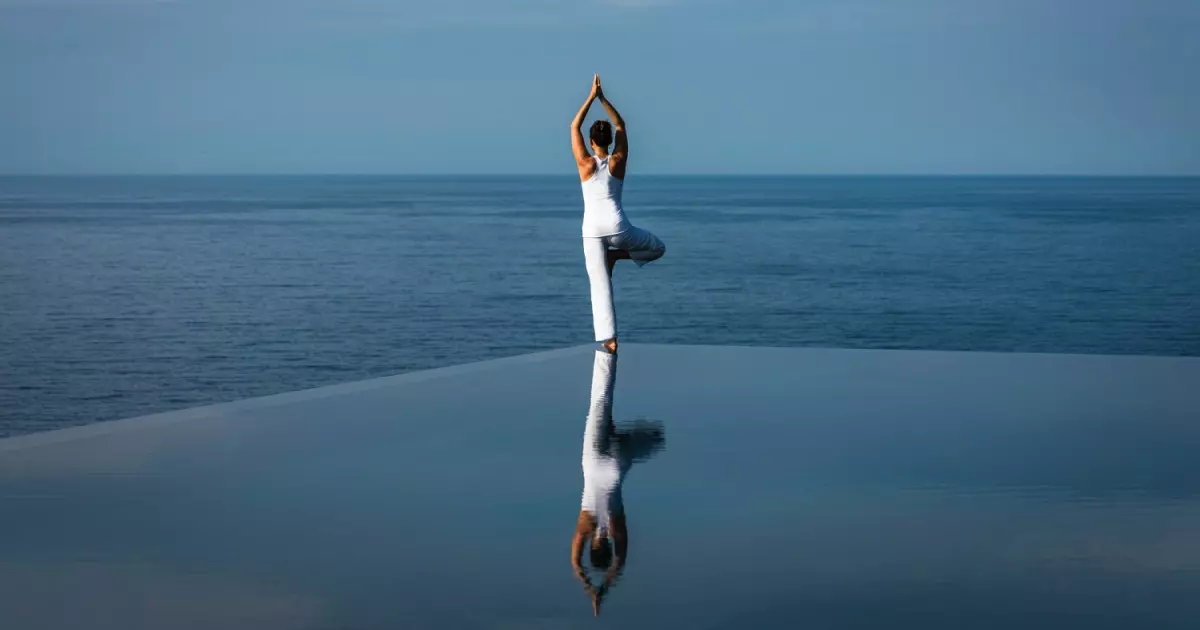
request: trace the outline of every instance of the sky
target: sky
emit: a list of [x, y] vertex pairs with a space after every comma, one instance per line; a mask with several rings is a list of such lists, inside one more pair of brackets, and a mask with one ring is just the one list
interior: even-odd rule
[[629, 125], [631, 172], [697, 174], [1200, 174], [1200, 0], [0, 0], [0, 173], [242, 173], [551, 174], [572, 172], [568, 126], [597, 73]]

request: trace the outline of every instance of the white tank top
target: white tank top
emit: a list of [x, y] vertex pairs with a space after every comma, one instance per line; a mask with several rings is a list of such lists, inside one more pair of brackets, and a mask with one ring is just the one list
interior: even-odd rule
[[595, 172], [592, 177], [582, 183], [584, 210], [582, 233], [583, 237], [599, 237], [615, 235], [628, 230], [630, 226], [625, 216], [621, 201], [623, 186], [623, 181], [612, 175], [609, 169], [609, 157], [602, 158], [592, 157], [597, 163]]

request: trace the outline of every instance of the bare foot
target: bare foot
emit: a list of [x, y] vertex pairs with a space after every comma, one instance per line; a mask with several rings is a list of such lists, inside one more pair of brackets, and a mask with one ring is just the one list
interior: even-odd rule
[[618, 344], [616, 338], [613, 338], [603, 342], [603, 345], [609, 352], [614, 353], [617, 351]]

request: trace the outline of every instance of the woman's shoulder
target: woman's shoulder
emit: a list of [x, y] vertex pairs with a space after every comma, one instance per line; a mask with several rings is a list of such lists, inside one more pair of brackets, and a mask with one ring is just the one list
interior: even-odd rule
[[608, 169], [614, 179], [621, 181], [625, 180], [626, 172], [626, 159], [622, 156], [618, 154], [614, 154], [609, 156], [607, 164]]
[[597, 160], [594, 158], [586, 162], [578, 165], [578, 171], [581, 182], [586, 182], [590, 180], [595, 176], [599, 169]]

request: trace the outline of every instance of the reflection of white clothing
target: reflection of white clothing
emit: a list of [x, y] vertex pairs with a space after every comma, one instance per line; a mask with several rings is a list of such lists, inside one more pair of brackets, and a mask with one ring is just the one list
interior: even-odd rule
[[590, 281], [595, 341], [604, 341], [615, 337], [617, 333], [610, 271], [607, 264], [606, 253], [609, 249], [626, 250], [639, 267], [659, 258], [665, 253], [665, 245], [653, 234], [630, 224], [625, 215], [622, 204], [623, 180], [616, 178], [609, 170], [609, 157], [596, 158], [596, 173], [582, 184], [584, 201], [583, 244], [586, 267]]
[[590, 403], [585, 430], [582, 457], [582, 465], [584, 480], [581, 508], [595, 517], [599, 528], [609, 529], [612, 515], [623, 513], [621, 487], [625, 476], [633, 464], [632, 453], [624, 453], [615, 438], [612, 420], [612, 399], [615, 379], [616, 355], [597, 350], [594, 361]]

